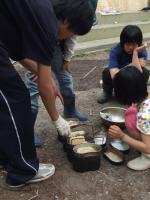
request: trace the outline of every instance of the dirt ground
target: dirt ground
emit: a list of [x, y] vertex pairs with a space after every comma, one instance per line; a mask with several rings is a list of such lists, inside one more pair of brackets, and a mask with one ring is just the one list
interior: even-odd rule
[[[5, 173], [1, 170], [0, 175], [0, 200], [33, 200], [31, 199], [40, 200], [132, 200], [150, 200], [150, 171], [148, 170], [141, 172], [131, 171], [126, 166], [126, 162], [132, 158], [136, 157], [138, 153], [131, 149], [129, 154], [125, 155], [125, 163], [121, 166], [113, 166], [101, 156], [101, 164], [98, 171], [80, 173], [73, 171], [71, 163], [67, 159], [66, 154], [63, 150], [62, 145], [57, 139], [57, 133], [48, 116], [43, 105], [40, 100], [40, 108], [38, 118], [36, 125], [36, 131], [41, 137], [43, 141], [43, 146], [37, 150], [40, 162], [50, 163], [49, 162], [54, 164], [56, 168], [56, 172], [54, 176], [43, 182], [27, 186], [18, 191], [10, 191], [4, 184]], [[107, 51], [100, 52], [88, 55], [84, 55], [74, 58], [71, 67], [72, 73], [74, 77], [74, 84], [76, 95], [76, 104], [80, 111], [89, 115], [89, 121], [82, 127], [90, 134], [88, 135], [93, 136], [93, 132], [103, 130], [103, 126], [100, 121], [99, 112], [102, 107], [114, 105], [118, 105], [114, 100], [104, 105], [100, 105], [96, 101], [97, 96], [101, 93], [99, 81], [102, 69], [107, 63], [107, 59], [108, 55]], [[83, 78], [94, 66], [98, 67], [84, 79]], [[62, 106], [58, 100], [57, 104], [61, 114], [63, 110]]]

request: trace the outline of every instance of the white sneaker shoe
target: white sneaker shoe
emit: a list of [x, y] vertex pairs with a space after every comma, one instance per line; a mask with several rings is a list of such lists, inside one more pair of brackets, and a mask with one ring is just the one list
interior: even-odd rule
[[127, 167], [131, 168], [129, 169], [138, 170], [145, 170], [150, 168], [150, 154], [142, 153], [141, 156], [136, 158], [132, 160], [127, 163]]
[[39, 169], [37, 174], [30, 180], [26, 183], [34, 183], [42, 181], [47, 179], [51, 176], [54, 175], [55, 171], [55, 169], [54, 165], [50, 164], [46, 164], [40, 163], [39, 165]]
[[13, 190], [17, 189], [26, 185], [27, 184], [39, 182], [43, 181], [47, 179], [52, 176], [55, 172], [55, 168], [54, 165], [50, 164], [46, 164], [40, 163], [39, 165], [39, 169], [37, 173], [32, 179], [28, 181], [23, 184], [15, 185], [11, 185], [7, 184], [8, 187]]

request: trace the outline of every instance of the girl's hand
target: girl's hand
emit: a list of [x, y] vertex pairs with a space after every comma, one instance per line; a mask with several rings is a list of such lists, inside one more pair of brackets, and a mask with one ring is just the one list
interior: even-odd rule
[[138, 57], [138, 52], [145, 50], [147, 47], [148, 46], [147, 43], [144, 43], [144, 44], [140, 46], [135, 48], [133, 52], [132, 61], [132, 65], [136, 67], [141, 73], [143, 72], [141, 64], [144, 65], [144, 63], [141, 63], [141, 62]]
[[145, 43], [140, 46], [135, 48], [134, 51], [139, 52], [143, 51], [144, 50], [149, 46], [147, 45], [149, 44]]
[[114, 125], [113, 125], [109, 127], [108, 132], [109, 136], [114, 139], [122, 139], [125, 134], [118, 126]]

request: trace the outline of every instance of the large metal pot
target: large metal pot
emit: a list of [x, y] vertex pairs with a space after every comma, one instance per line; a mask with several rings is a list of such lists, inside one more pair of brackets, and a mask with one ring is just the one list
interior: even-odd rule
[[112, 125], [116, 125], [120, 127], [120, 128], [124, 128], [125, 126], [125, 120], [124, 116], [126, 111], [126, 109], [121, 107], [107, 107], [103, 108], [100, 112], [100, 117], [101, 119], [103, 124], [108, 127]]

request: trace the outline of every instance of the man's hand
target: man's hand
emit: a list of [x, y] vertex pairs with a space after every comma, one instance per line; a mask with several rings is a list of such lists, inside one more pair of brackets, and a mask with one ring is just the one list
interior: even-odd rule
[[58, 119], [55, 121], [53, 121], [54, 124], [56, 128], [60, 135], [65, 136], [69, 136], [71, 132], [70, 129], [70, 127], [67, 121], [65, 120], [59, 115]]
[[108, 133], [111, 138], [116, 139], [122, 139], [123, 138], [125, 134], [118, 126], [114, 125], [113, 125], [109, 127]]
[[69, 67], [69, 61], [65, 61], [64, 59], [63, 68], [62, 66], [62, 71], [66, 70], [67, 71], [70, 73], [71, 73], [71, 71]]
[[29, 79], [34, 82], [37, 82], [38, 76], [36, 74], [32, 73], [30, 73], [30, 75]]

